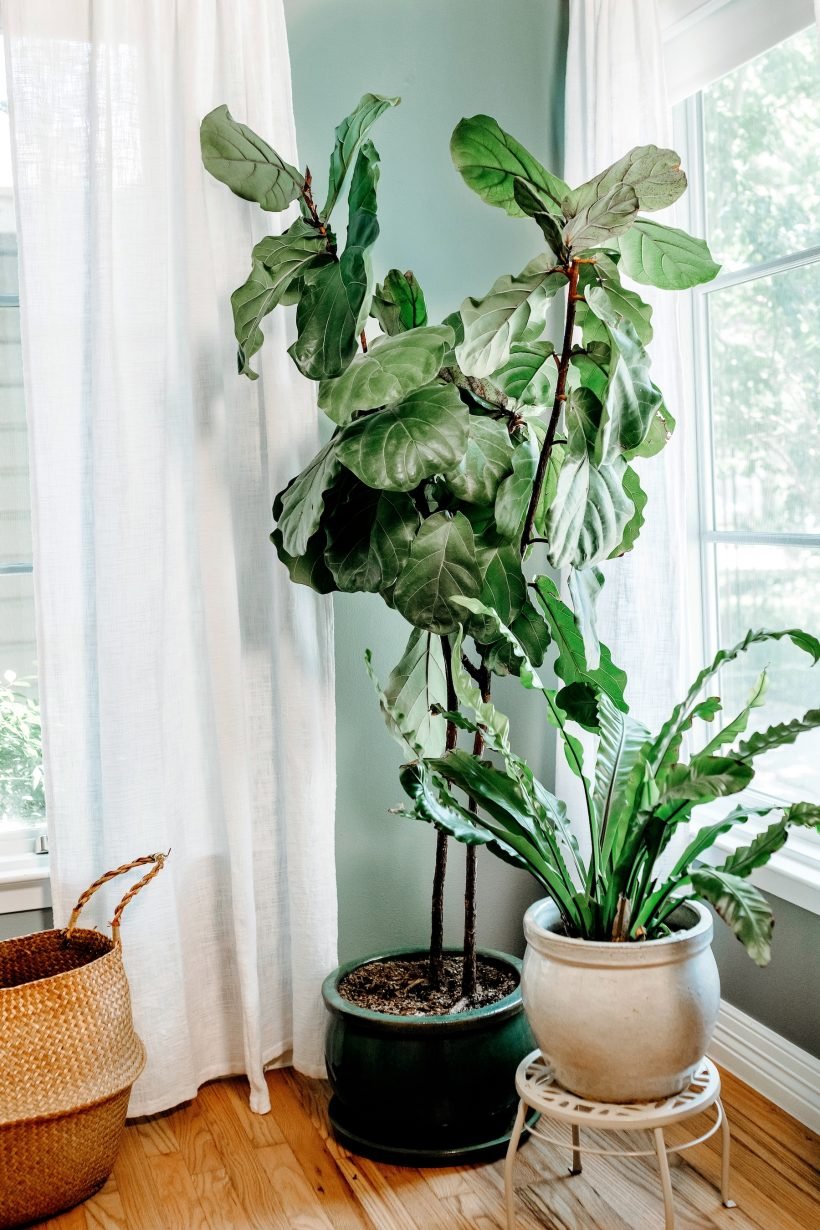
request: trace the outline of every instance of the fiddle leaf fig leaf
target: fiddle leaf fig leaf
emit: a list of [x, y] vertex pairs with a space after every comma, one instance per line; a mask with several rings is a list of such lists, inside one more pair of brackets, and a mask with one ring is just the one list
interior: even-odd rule
[[721, 267], [713, 261], [706, 242], [683, 231], [646, 219], [638, 219], [629, 231], [616, 240], [621, 255], [623, 270], [637, 282], [656, 286], [663, 289], [682, 290], [713, 280]]
[[418, 528], [419, 518], [412, 500], [404, 493], [378, 492], [352, 479], [352, 489], [328, 526], [325, 558], [339, 590], [345, 592], [378, 592], [393, 585], [406, 558]]
[[598, 185], [599, 193], [604, 193], [621, 183], [630, 185], [637, 196], [639, 208], [649, 212], [665, 208], [674, 203], [686, 191], [687, 180], [680, 164], [681, 158], [675, 151], [650, 144], [634, 148], [591, 181]]
[[590, 670], [586, 658], [583, 639], [573, 612], [560, 598], [556, 585], [550, 578], [543, 576], [537, 578], [534, 584], [537, 600], [546, 618], [552, 638], [559, 652], [553, 667], [558, 677], [567, 685], [578, 682], [589, 684], [605, 694], [620, 711], [626, 712], [628, 707], [624, 695], [627, 679], [625, 672], [613, 664], [610, 652], [604, 644], [600, 643], [600, 657], [598, 667]]
[[296, 318], [298, 337], [288, 350], [300, 371], [309, 378], [318, 380], [340, 376], [356, 355], [358, 338], [369, 313], [372, 291], [372, 271], [370, 265], [370, 250], [379, 233], [376, 211], [376, 185], [378, 181], [378, 156], [371, 142], [365, 142], [356, 160], [349, 195], [349, 216], [346, 247], [338, 263], [307, 270]]
[[561, 226], [557, 216], [554, 202], [546, 200], [523, 179], [516, 177], [514, 181], [514, 198], [522, 213], [532, 218], [540, 228], [548, 245], [557, 258], [564, 258], [566, 251]]
[[544, 340], [525, 344], [516, 344], [511, 347], [509, 357], [503, 367], [493, 374], [493, 382], [505, 395], [513, 399], [521, 406], [545, 407], [552, 404], [557, 380], [557, 367], [553, 358], [554, 348], [552, 342]]
[[552, 270], [544, 257], [537, 257], [516, 277], [504, 275], [496, 281], [488, 294], [483, 299], [467, 298], [462, 305], [461, 312], [464, 328], [464, 341], [455, 349], [458, 365], [468, 376], [490, 376], [506, 364], [513, 344], [520, 339], [531, 322], [543, 325], [550, 300], [566, 282], [566, 274]]
[[589, 287], [585, 294], [591, 309], [605, 325], [609, 337], [612, 358], [604, 404], [605, 430], [601, 434], [593, 457], [595, 461], [610, 459], [614, 452], [634, 454], [646, 438], [662, 400], [660, 393], [649, 377], [649, 361], [632, 325], [623, 317], [616, 314], [609, 297], [601, 287]]
[[318, 404], [339, 425], [349, 422], [357, 412], [399, 401], [408, 394], [432, 381], [440, 369], [445, 352], [453, 339], [452, 330], [446, 326], [429, 326], [403, 333], [374, 339], [366, 353], [356, 356], [341, 376], [331, 380], [322, 380], [319, 389]]
[[690, 880], [695, 893], [709, 903], [742, 943], [756, 964], [764, 966], [769, 963], [771, 956], [771, 941], [774, 922], [771, 910], [765, 898], [754, 886], [744, 879], [717, 869], [703, 867], [690, 873]]
[[[537, 611], [528, 599], [510, 626], [510, 631], [524, 652], [529, 663], [536, 669], [541, 666], [551, 639], [548, 626], [541, 614]], [[498, 675], [519, 674], [521, 658], [514, 650], [512, 643], [502, 635], [492, 640], [488, 648], [485, 661], [489, 669]]]
[[645, 521], [644, 510], [648, 501], [648, 497], [641, 487], [638, 474], [632, 467], [627, 466], [624, 472], [623, 483], [624, 491], [634, 506], [634, 511], [624, 527], [622, 539], [618, 546], [611, 552], [609, 558], [615, 558], [633, 549]]
[[453, 632], [463, 617], [463, 612], [454, 601], [461, 596], [477, 597], [480, 589], [473, 531], [468, 519], [460, 512], [451, 517], [445, 512], [438, 512], [423, 521], [410, 549], [409, 556], [399, 575], [393, 596], [396, 609], [411, 623], [432, 633], [443, 634]]
[[203, 163], [210, 174], [230, 188], [238, 197], [257, 203], [266, 211], [281, 212], [302, 193], [304, 178], [299, 171], [284, 160], [260, 137], [249, 128], [233, 119], [227, 107], [224, 103], [206, 115], [201, 124], [200, 138]]
[[308, 269], [331, 263], [333, 259], [327, 248], [327, 238], [298, 218], [283, 235], [265, 237], [253, 249], [253, 268], [247, 281], [231, 295], [236, 339], [239, 345], [238, 358], [239, 372], [255, 380], [259, 376], [250, 366], [250, 360], [262, 346], [264, 339], [260, 322], [280, 303], [293, 282], [304, 275]]
[[356, 248], [343, 252], [340, 260], [306, 272], [304, 290], [297, 308], [297, 340], [289, 348], [289, 352], [302, 374], [316, 380], [340, 375], [356, 355], [358, 313], [367, 296], [368, 272], [361, 249]]
[[445, 740], [445, 720], [439, 713], [447, 707], [447, 690], [443, 649], [440, 637], [413, 627], [401, 660], [390, 674], [385, 690], [385, 697], [405, 733], [410, 735], [412, 743], [425, 756], [439, 755], [443, 751]]
[[637, 448], [629, 450], [624, 454], [627, 460], [632, 460], [636, 458], [649, 458], [656, 455], [664, 448], [671, 438], [676, 426], [676, 421], [661, 398], [652, 418], [647, 434], [642, 442]]
[[550, 543], [549, 560], [553, 567], [582, 567], [608, 557], [623, 540], [625, 529], [634, 513], [634, 506], [624, 487], [626, 464], [621, 456], [595, 467], [587, 451], [567, 453], [559, 475], [555, 497], [550, 507], [547, 520], [547, 537]]
[[479, 415], [469, 415], [469, 436], [466, 450], [455, 469], [449, 471], [446, 476], [450, 489], [457, 498], [465, 503], [482, 505], [493, 504], [500, 482], [510, 473], [512, 465], [513, 447], [506, 425], [502, 422]]
[[376, 289], [371, 307], [371, 314], [379, 323], [384, 332], [389, 335], [397, 335], [403, 332], [425, 326], [428, 321], [425, 299], [422, 290], [412, 272], [402, 273], [396, 269], [391, 269], [386, 276], [383, 284]]
[[[586, 302], [577, 304], [576, 321], [583, 332], [585, 344], [592, 340], [611, 344], [606, 330], [602, 325], [609, 321], [625, 320], [631, 325], [639, 342], [647, 346], [651, 341], [653, 334], [651, 322], [653, 308], [639, 297], [636, 292], [608, 279], [603, 279], [597, 284], [593, 284], [584, 289]], [[598, 310], [589, 303], [589, 294], [593, 290], [597, 296]], [[588, 318], [590, 309], [597, 320], [601, 322], [596, 329]]]
[[563, 200], [562, 207], [567, 220], [563, 232], [564, 243], [570, 249], [583, 249], [601, 243], [608, 243], [616, 236], [621, 235], [632, 226], [638, 212], [638, 199], [633, 187], [622, 183], [604, 190], [594, 179], [577, 189]]
[[545, 195], [549, 206], [556, 216], [560, 216], [559, 203], [568, 191], [567, 184], [547, 171], [516, 139], [502, 129], [495, 120], [486, 115], [479, 115], [462, 119], [453, 132], [450, 145], [452, 159], [467, 185], [488, 204], [502, 208], [509, 214], [516, 217], [525, 216], [515, 197], [515, 179], [519, 178], [532, 189]]
[[293, 556], [300, 556], [305, 553], [309, 541], [318, 529], [322, 515], [324, 494], [333, 484], [341, 468], [337, 450], [338, 441], [334, 438], [320, 450], [300, 474], [296, 476], [276, 498], [274, 505], [274, 516], [282, 536], [282, 544], [284, 551]]
[[391, 98], [369, 93], [364, 95], [352, 113], [345, 118], [336, 128], [334, 149], [331, 156], [328, 181], [328, 196], [320, 215], [325, 219], [329, 218], [341, 192], [347, 174], [370, 127], [386, 110], [399, 104], [400, 98]]
[[334, 577], [327, 567], [324, 556], [325, 538], [323, 532], [319, 531], [310, 538], [303, 554], [294, 556], [285, 551], [282, 542], [283, 537], [281, 529], [277, 528], [270, 534], [270, 539], [276, 549], [279, 559], [287, 568], [292, 582], [306, 586], [321, 594], [332, 593], [336, 588]]
[[384, 491], [411, 491], [424, 479], [453, 468], [467, 449], [470, 416], [454, 385], [437, 382], [416, 390], [401, 401], [360, 417], [347, 425], [339, 438], [338, 455], [343, 464], [368, 486]]
[[[481, 586], [478, 597], [478, 604], [492, 610], [503, 625], [510, 626], [527, 602], [526, 582], [523, 573], [518, 545], [505, 541], [491, 532], [475, 538], [477, 566]], [[489, 643], [496, 637], [497, 631], [495, 624], [475, 608], [467, 608], [473, 611], [466, 630], [480, 643]]]
[[528, 429], [524, 439], [513, 448], [511, 460], [512, 471], [499, 485], [496, 492], [494, 511], [495, 521], [498, 532], [504, 539], [520, 539], [523, 521], [529, 507], [539, 456], [536, 438], [533, 432]]
[[605, 580], [602, 571], [593, 566], [581, 569], [569, 569], [568, 585], [577, 624], [582, 634], [585, 655], [588, 667], [593, 670], [599, 665], [600, 655], [600, 645], [597, 628], [597, 602]]

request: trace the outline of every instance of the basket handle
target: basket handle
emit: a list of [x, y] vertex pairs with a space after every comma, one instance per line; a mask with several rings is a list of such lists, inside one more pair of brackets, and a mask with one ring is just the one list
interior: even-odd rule
[[72, 912], [65, 932], [66, 940], [70, 940], [78, 922], [81, 911], [96, 891], [104, 884], [122, 874], [144, 865], [153, 864], [149, 872], [129, 889], [117, 906], [111, 924], [113, 941], [119, 946], [120, 940], [120, 923], [122, 914], [126, 906], [140, 891], [143, 887], [161, 871], [171, 850], [165, 854], [160, 853], [143, 856], [106, 873], [101, 876], [81, 894]]

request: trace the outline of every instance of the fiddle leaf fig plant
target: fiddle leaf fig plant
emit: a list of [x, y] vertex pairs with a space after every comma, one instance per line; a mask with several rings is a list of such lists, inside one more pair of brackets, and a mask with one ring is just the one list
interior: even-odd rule
[[[485, 114], [460, 121], [451, 138], [452, 159], [468, 187], [532, 234], [533, 256], [523, 270], [499, 275], [488, 290], [468, 297], [440, 323], [431, 322], [422, 289], [411, 271], [389, 270], [378, 283], [371, 269], [378, 228], [379, 157], [369, 136], [373, 123], [400, 100], [368, 93], [336, 130], [324, 206], [316, 207], [311, 173], [293, 167], [221, 106], [203, 119], [201, 137], [204, 166], [236, 194], [270, 212], [298, 206], [299, 216], [252, 248], [250, 277], [232, 296], [239, 372], [253, 380], [265, 317], [278, 305], [296, 306], [296, 339], [288, 351], [301, 373], [317, 382], [319, 406], [328, 420], [328, 442], [275, 499], [273, 543], [292, 580], [319, 591], [375, 592], [410, 624], [408, 644], [380, 700], [390, 727], [413, 755], [438, 755], [457, 746], [460, 704], [485, 715], [472, 732], [474, 755], [481, 756], [487, 728], [505, 745], [492, 716], [491, 677], [549, 665], [563, 684], [550, 701], [551, 718], [559, 728], [568, 716], [599, 730], [599, 690], [618, 713], [625, 712], [624, 679], [596, 634], [595, 601], [603, 582], [598, 563], [632, 549], [640, 533], [646, 502], [638, 467], [664, 447], [676, 425], [649, 373], [651, 309], [620, 275], [675, 290], [709, 280], [718, 271], [703, 242], [643, 216], [674, 203], [687, 186], [677, 153], [651, 145], [638, 147], [586, 183], [572, 189]], [[430, 973], [434, 985], [441, 974], [447, 824], [438, 824]], [[475, 992], [475, 845], [468, 852], [463, 995]], [[537, 551], [543, 565], [569, 569], [572, 608], [545, 577], [534, 592], [527, 583]], [[332, 224], [347, 185], [347, 232], [341, 249]]]
[[[719, 696], [703, 696], [703, 688], [723, 667], [757, 644], [785, 638], [810, 657], [814, 666], [820, 658], [820, 641], [801, 630], [751, 632], [731, 650], [722, 650], [702, 672], [656, 736], [616, 706], [603, 688], [595, 687], [599, 738], [593, 783], [584, 778], [579, 742], [572, 734], [560, 698], [543, 685], [520, 643], [509, 630], [503, 631], [520, 660], [520, 677], [527, 687], [544, 693], [549, 721], [558, 726], [568, 760], [583, 778], [589, 855], [582, 856], [564, 804], [535, 778], [529, 766], [511, 751], [505, 721], [465, 693], [459, 697], [475, 716], [455, 718], [462, 729], [480, 731], [484, 743], [498, 754], [498, 764], [453, 749], [441, 757], [420, 757], [402, 768], [402, 783], [413, 804], [399, 814], [431, 823], [464, 843], [485, 844], [498, 856], [530, 872], [555, 902], [568, 935], [595, 941], [651, 940], [669, 933], [668, 920], [681, 901], [693, 896], [710, 903], [760, 966], [770, 961], [773, 917], [766, 899], [747, 878], [785, 844], [791, 827], [820, 827], [820, 805], [804, 801], [787, 806], [736, 807], [718, 820], [697, 828], [672, 866], [664, 871], [658, 864], [678, 830], [689, 821], [696, 806], [739, 793], [753, 782], [755, 757], [789, 743], [820, 724], [820, 708], [744, 737], [753, 709], [764, 702], [766, 672], [757, 682], [746, 705], [688, 760], [679, 758], [684, 736], [696, 721], [712, 722], [721, 710]], [[699, 862], [721, 836], [752, 819], [775, 816], [751, 841], [714, 866]]]

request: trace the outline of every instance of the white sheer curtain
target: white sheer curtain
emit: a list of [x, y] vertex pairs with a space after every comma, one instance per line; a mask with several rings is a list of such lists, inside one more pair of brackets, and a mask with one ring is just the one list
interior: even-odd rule
[[[205, 1079], [232, 1072], [247, 1072], [254, 1109], [269, 1108], [262, 1065], [289, 1059], [308, 1074], [322, 1070], [320, 979], [337, 961], [333, 827], [335, 766], [331, 612], [328, 602], [291, 583], [267, 540], [272, 497], [317, 446], [313, 398], [286, 358], [282, 318], [270, 318], [257, 384], [236, 376], [229, 294], [246, 276], [251, 241], [281, 221], [237, 199], [201, 169], [197, 128], [202, 115], [223, 101], [292, 160], [296, 157], [282, 0], [4, 0], [21, 256], [21, 306], [32, 464], [39, 649], [46, 737], [45, 758], [55, 918], [61, 924], [79, 891], [104, 870], [145, 852], [172, 849], [166, 870], [125, 913], [123, 938], [137, 1024], [150, 1058], [132, 1099], [131, 1114], [152, 1113], [190, 1098]], [[104, 926], [121, 888], [115, 883], [91, 918]]]
[[[636, 466], [648, 498], [646, 521], [634, 551], [603, 566], [606, 582], [600, 601], [599, 632], [629, 676], [628, 696], [632, 713], [652, 728], [664, 720], [685, 684], [687, 618], [684, 597], [686, 534], [685, 424], [682, 403], [675, 294], [636, 288], [653, 306], [654, 338], [650, 348], [653, 378], [661, 387], [679, 426], [662, 454]], [[672, 146], [672, 115], [667, 102], [657, 0], [572, 0], [566, 76], [565, 178], [573, 186], [592, 176], [639, 143]], [[571, 791], [577, 781], [560, 761], [560, 785]], [[673, 210], [658, 215], [659, 221], [675, 224]]]

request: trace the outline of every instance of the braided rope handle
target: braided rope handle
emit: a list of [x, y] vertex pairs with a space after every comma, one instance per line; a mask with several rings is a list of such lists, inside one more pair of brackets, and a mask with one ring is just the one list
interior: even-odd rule
[[66, 941], [70, 940], [78, 922], [81, 911], [97, 890], [106, 883], [122, 874], [144, 865], [153, 864], [150, 871], [131, 887], [119, 903], [111, 920], [112, 936], [115, 943], [120, 944], [120, 924], [122, 913], [131, 900], [161, 871], [171, 850], [166, 853], [157, 853], [141, 857], [108, 872], [99, 877], [94, 883], [81, 894], [71, 914], [65, 933]]

